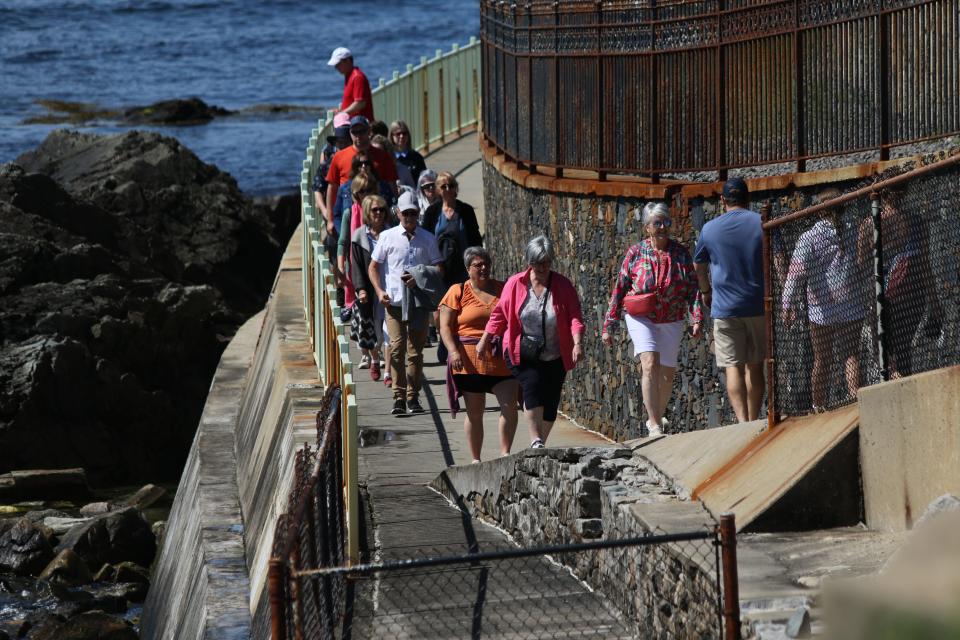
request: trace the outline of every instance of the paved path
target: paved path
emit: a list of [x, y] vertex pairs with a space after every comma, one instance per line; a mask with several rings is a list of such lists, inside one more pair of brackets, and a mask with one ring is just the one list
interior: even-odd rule
[[[365, 443], [359, 454], [359, 477], [369, 501], [367, 538], [371, 559], [390, 560], [516, 548], [503, 533], [474, 519], [425, 486], [448, 466], [471, 463], [463, 427], [463, 414], [452, 420], [445, 400], [445, 369], [436, 362], [436, 347], [425, 348], [425, 380], [421, 401], [427, 413], [411, 416], [391, 416], [392, 392], [381, 382], [370, 381], [368, 370], [355, 370], [361, 438]], [[596, 596], [564, 570], [542, 557], [480, 568], [467, 566], [428, 573], [406, 572], [401, 576], [383, 576], [362, 585], [354, 628], [358, 637], [473, 637], [480, 623], [484, 637], [625, 637], [630, 637], [614, 613]], [[476, 136], [471, 135], [426, 158], [429, 166], [459, 174], [462, 198], [474, 205], [482, 204]], [[560, 419], [550, 435], [550, 446], [602, 446], [610, 444], [599, 436]], [[483, 459], [499, 455], [496, 411], [491, 407], [486, 414]], [[513, 451], [528, 446], [529, 438], [521, 415]], [[354, 348], [353, 362], [360, 360]]]

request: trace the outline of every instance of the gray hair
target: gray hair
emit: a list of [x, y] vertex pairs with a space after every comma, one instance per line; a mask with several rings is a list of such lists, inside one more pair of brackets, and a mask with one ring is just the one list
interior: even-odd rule
[[654, 216], [662, 216], [668, 219], [671, 218], [669, 210], [666, 204], [662, 202], [648, 202], [644, 207], [642, 213], [642, 225], [645, 227]]
[[436, 182], [437, 178], [437, 172], [432, 169], [426, 169], [421, 172], [417, 182], [417, 191], [419, 192], [423, 184], [427, 182]]
[[543, 235], [538, 235], [530, 240], [527, 245], [525, 251], [525, 257], [527, 265], [537, 264], [548, 260], [552, 261], [554, 257], [553, 244], [550, 239]]
[[471, 263], [475, 258], [479, 257], [486, 261], [488, 264], [492, 264], [492, 259], [488, 251], [483, 246], [470, 246], [463, 253], [464, 266], [469, 269]]

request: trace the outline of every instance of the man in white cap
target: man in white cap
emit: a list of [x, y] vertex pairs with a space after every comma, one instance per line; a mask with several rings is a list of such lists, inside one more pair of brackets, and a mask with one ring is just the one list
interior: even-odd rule
[[344, 76], [345, 82], [343, 96], [339, 111], [348, 113], [351, 117], [359, 115], [365, 116], [369, 121], [374, 121], [374, 116], [371, 91], [368, 79], [358, 66], [354, 65], [353, 56], [350, 50], [344, 47], [337, 47], [332, 53], [327, 65], [335, 67]]
[[420, 413], [424, 411], [419, 401], [423, 363], [422, 350], [427, 338], [429, 309], [410, 304], [411, 292], [418, 286], [412, 272], [418, 267], [440, 265], [442, 261], [434, 235], [418, 225], [419, 207], [416, 195], [410, 191], [404, 191], [399, 198], [398, 205], [400, 225], [382, 232], [372, 253], [368, 273], [376, 294], [386, 312], [387, 331], [390, 337], [390, 372], [393, 382], [394, 405], [392, 413], [396, 415]]

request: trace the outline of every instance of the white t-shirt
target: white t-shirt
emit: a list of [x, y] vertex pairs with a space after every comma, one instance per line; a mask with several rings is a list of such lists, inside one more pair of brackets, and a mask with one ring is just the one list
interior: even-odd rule
[[418, 265], [436, 265], [442, 262], [434, 235], [426, 230], [418, 226], [413, 233], [412, 239], [408, 239], [407, 234], [400, 224], [381, 233], [378, 242], [371, 255], [371, 260], [381, 265], [385, 265], [384, 274], [385, 289], [391, 299], [390, 306], [401, 306], [404, 287], [401, 275], [411, 267]]

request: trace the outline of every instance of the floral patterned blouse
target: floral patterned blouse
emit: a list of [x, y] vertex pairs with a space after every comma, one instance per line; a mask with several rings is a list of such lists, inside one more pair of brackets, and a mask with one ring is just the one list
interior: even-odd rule
[[603, 327], [604, 332], [612, 333], [618, 329], [624, 296], [653, 292], [657, 290], [658, 274], [664, 273], [664, 282], [660, 290], [655, 312], [648, 317], [657, 324], [684, 320], [688, 308], [695, 323], [702, 322], [703, 317], [699, 285], [691, 255], [683, 245], [671, 239], [667, 248], [662, 251], [656, 250], [649, 238], [634, 245], [627, 251], [613, 289]]

